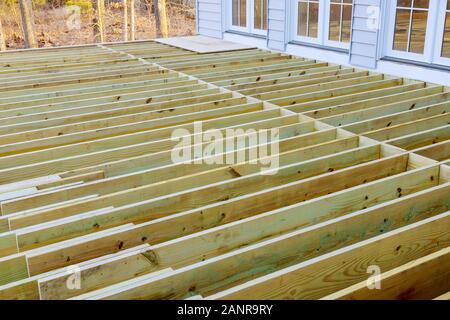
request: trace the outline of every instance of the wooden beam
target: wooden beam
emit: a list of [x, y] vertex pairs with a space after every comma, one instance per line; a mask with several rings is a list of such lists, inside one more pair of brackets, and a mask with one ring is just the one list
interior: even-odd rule
[[[326, 258], [341, 252], [348, 252], [350, 247], [352, 256], [358, 252], [355, 247], [364, 248], [364, 244], [370, 244], [377, 243], [379, 250], [371, 252], [370, 261], [376, 260], [378, 252], [391, 253], [390, 258], [380, 263], [382, 268], [390, 268], [416, 257], [422, 253], [411, 254], [408, 249], [433, 235], [430, 241], [441, 244], [424, 251], [432, 253], [444, 247], [449, 241], [449, 235], [442, 224], [448, 223], [450, 213], [447, 212], [412, 224], [376, 237], [355, 244], [349, 241], [350, 246], [345, 247], [344, 242], [324, 241], [322, 237], [331, 237], [335, 234], [321, 225], [276, 238], [238, 250], [232, 254], [226, 254], [220, 257], [195, 264], [174, 271], [174, 273], [160, 279], [151, 279], [138, 282], [121, 291], [119, 286], [113, 286], [92, 294], [93, 299], [140, 299], [183, 298], [189, 295], [189, 288], [195, 287], [195, 293], [207, 296], [211, 293], [230, 286], [235, 282], [248, 280], [257, 275], [275, 271], [272, 266], [283, 257], [290, 257], [290, 261], [283, 261], [284, 265], [297, 261], [315, 257], [317, 248], [326, 251], [330, 250], [330, 255], [325, 254], [316, 259], [307, 260], [299, 265], [309, 265], [317, 261], [324, 261], [327, 266], [334, 260]], [[272, 282], [262, 282], [264, 286], [252, 287], [251, 296], [270, 298], [280, 297], [287, 298], [288, 296], [281, 296], [284, 287], [280, 288], [285, 282], [276, 285]], [[292, 285], [297, 283], [297, 278], [293, 278], [288, 284], [291, 289], [288, 293], [290, 297], [296, 297], [300, 295], [308, 297], [316, 297], [331, 289], [330, 286], [321, 286], [320, 290], [298, 290], [292, 292]], [[366, 257], [366, 255], [360, 255], [356, 262], [346, 263], [344, 268], [338, 270], [354, 269], [354, 264]], [[365, 275], [365, 270], [360, 272], [346, 273], [347, 277], [355, 279]], [[399, 243], [408, 253], [394, 255], [390, 252], [398, 247]], [[162, 267], [164, 263], [163, 256], [156, 254], [156, 263]], [[329, 224], [332, 230], [339, 234], [340, 228], [330, 220]], [[315, 278], [319, 277], [324, 273], [316, 271], [329, 269], [316, 267], [314, 271]], [[356, 220], [347, 223], [347, 228], [351, 229], [359, 224], [352, 223]], [[235, 294], [234, 298], [242, 299], [245, 295], [239, 290], [240, 295]], [[291, 238], [295, 234], [299, 234], [299, 243]], [[412, 242], [405, 242], [399, 234], [403, 235]], [[344, 249], [332, 251], [332, 247]], [[392, 246], [393, 237], [396, 241], [396, 245]], [[387, 239], [386, 244], [382, 243], [381, 239]], [[321, 228], [325, 228], [323, 232], [317, 231]], [[331, 270], [335, 271], [336, 262]], [[346, 284], [341, 281], [337, 286]], [[296, 264], [290, 268], [299, 268]], [[363, 238], [369, 237], [370, 231]], [[313, 237], [308, 242], [307, 237]], [[361, 233], [355, 237], [360, 238]], [[415, 231], [405, 232], [411, 229]], [[300, 252], [306, 255], [304, 258]], [[334, 247], [337, 242], [338, 246]]]
[[380, 276], [380, 289], [369, 289], [366, 280], [353, 286], [327, 296], [322, 299], [327, 300], [426, 300], [430, 300], [446, 292], [450, 289], [450, 247], [446, 248], [423, 257], [421, 257], [406, 264], [383, 273]]
[[[437, 175], [437, 167], [432, 168], [425, 168], [416, 172], [408, 172], [398, 177], [391, 177], [371, 183], [365, 186], [344, 191], [276, 210], [239, 220], [225, 219], [226, 224], [221, 227], [212, 229], [213, 225], [204, 224], [209, 220], [205, 214], [197, 216], [202, 220], [195, 219], [195, 216], [181, 215], [136, 226], [127, 230], [119, 231], [116, 235], [112, 234], [89, 244], [92, 250], [98, 251], [108, 243], [112, 245], [118, 241], [139, 245], [142, 240], [141, 237], [146, 237], [149, 243], [163, 242], [182, 237], [187, 240], [223, 232], [224, 236], [239, 226], [249, 226], [253, 223], [263, 223], [271, 221], [271, 228], [262, 233], [240, 232], [231, 238], [238, 247], [241, 240], [245, 242], [262, 240], [269, 234], [273, 234], [282, 230], [289, 231], [299, 226], [304, 228], [317, 223], [339, 217], [361, 208], [361, 206], [374, 207], [398, 197], [398, 188], [405, 190], [409, 194], [426, 189], [436, 184], [436, 180], [430, 180], [430, 175]], [[110, 281], [105, 284], [112, 284], [128, 279], [118, 275], [114, 266], [115, 261], [123, 263], [131, 257], [126, 250], [110, 256], [115, 257], [113, 261], [102, 260], [97, 264], [84, 263], [87, 268], [82, 267], [81, 277], [88, 279], [89, 285], [84, 285], [82, 291], [67, 290], [56, 284], [64, 282], [69, 275], [67, 273], [56, 275], [50, 279], [44, 281], [45, 275], [17, 283], [16, 287], [35, 288], [28, 283], [38, 281], [44, 287], [54, 288], [48, 291], [47, 297], [52, 296], [69, 297], [89, 291], [97, 286], [96, 281], [102, 281], [94, 270], [101, 269], [100, 274]], [[192, 225], [195, 229], [182, 232], [175, 226], [180, 225]], [[363, 195], [370, 195], [361, 205], [359, 200]], [[191, 232], [195, 230], [200, 233], [191, 237], [185, 237]], [[131, 248], [130, 252], [134, 250], [136, 255], [140, 255], [144, 251]], [[232, 251], [235, 246], [230, 243], [227, 248], [219, 251], [228, 250]], [[128, 263], [129, 268], [134, 268], [134, 263]], [[297, 214], [300, 212], [307, 212], [310, 214]], [[200, 232], [202, 230], [211, 230], [207, 232]], [[265, 210], [271, 210], [267, 206]], [[9, 286], [13, 290], [13, 284]], [[204, 227], [200, 228], [202, 222]]]
[[[390, 270], [428, 254], [431, 254], [447, 247], [450, 241], [446, 225], [450, 222], [450, 211], [424, 220], [405, 227], [359, 243], [306, 262], [295, 265], [270, 275], [231, 289], [210, 297], [212, 299], [244, 299], [250, 296], [254, 299], [316, 299], [364, 280], [368, 279], [367, 266], [376, 265], [382, 270]], [[342, 268], [336, 269], [336, 265], [342, 265]]]

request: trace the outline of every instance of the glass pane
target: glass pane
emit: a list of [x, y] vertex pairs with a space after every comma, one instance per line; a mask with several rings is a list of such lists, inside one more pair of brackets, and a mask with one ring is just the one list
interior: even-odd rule
[[412, 0], [397, 0], [397, 7], [411, 7], [412, 3]]
[[267, 7], [268, 0], [254, 0], [254, 28], [256, 29], [260, 29], [267, 30], [267, 23], [268, 5]]
[[[442, 52], [442, 57], [445, 57], [450, 58], [450, 12], [447, 12], [446, 17], [445, 29], [444, 34]], [[450, 0], [449, 0], [449, 4], [450, 4]]]
[[236, 26], [245, 27], [246, 27], [247, 22], [246, 21], [246, 0], [233, 0], [232, 5], [232, 25]]
[[318, 24], [319, 8], [319, 4], [317, 3], [310, 3], [309, 6], [309, 31], [308, 36], [310, 37], [317, 38], [318, 36]]
[[341, 41], [344, 42], [350, 42], [351, 23], [352, 13], [352, 6], [350, 5], [345, 5], [343, 11], [342, 31], [342, 37]]
[[233, 26], [242, 27], [248, 26], [247, 25], [247, 0], [233, 0], [232, 5], [232, 22]]
[[412, 18], [412, 25], [410, 39], [410, 52], [422, 54], [424, 53], [425, 40], [428, 12], [426, 11], [418, 11], [414, 10]]
[[262, 29], [262, 0], [254, 0], [254, 28], [257, 29]]
[[341, 5], [339, 4], [330, 4], [330, 11], [329, 32], [329, 40], [338, 41], [340, 41], [340, 25], [341, 9]]
[[307, 20], [308, 8], [308, 4], [305, 2], [299, 2], [298, 5], [298, 30], [297, 32], [299, 36], [307, 36]]
[[246, 12], [247, 8], [246, 0], [240, 0], [240, 26], [242, 27], [246, 27], [247, 23], [247, 19], [246, 21], [247, 16]]
[[233, 0], [232, 5], [232, 24], [236, 26], [239, 26], [239, 0]]
[[414, 8], [424, 8], [428, 9], [429, 7], [429, 0], [414, 0]]
[[393, 48], [394, 50], [407, 51], [408, 47], [408, 38], [410, 22], [410, 10], [402, 9], [397, 9], [397, 12], [395, 26], [394, 41]]
[[263, 3], [264, 7], [263, 8], [263, 29], [266, 30], [268, 29], [268, 0], [264, 0]]

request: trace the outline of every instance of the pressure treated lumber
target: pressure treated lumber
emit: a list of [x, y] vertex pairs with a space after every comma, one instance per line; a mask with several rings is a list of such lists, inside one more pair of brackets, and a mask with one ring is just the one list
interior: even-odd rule
[[[385, 299], [446, 298], [445, 273], [435, 271], [446, 267], [441, 259], [449, 248], [448, 215], [450, 173], [448, 144], [450, 133], [448, 121], [449, 89], [442, 86], [258, 49], [208, 53], [195, 52], [153, 41], [128, 42], [0, 53], [0, 299], [124, 299], [261, 298], [316, 299], [356, 293], [370, 275], [365, 271], [370, 264], [378, 264], [387, 281], [400, 281], [406, 290], [385, 291]], [[184, 150], [172, 135], [178, 129], [201, 153], [189, 152], [197, 163], [173, 161], [172, 153]], [[213, 155], [202, 152], [211, 144], [196, 129], [200, 122], [204, 131], [214, 129], [223, 148]], [[259, 154], [261, 148], [274, 146], [272, 142], [255, 140], [251, 130], [276, 130], [276, 150]], [[66, 286], [75, 269], [80, 272], [81, 289], [72, 290]], [[257, 163], [249, 163], [242, 155], [257, 154]], [[270, 175], [261, 171], [276, 163]], [[229, 158], [234, 162], [219, 162]]]
[[[425, 255], [430, 254], [447, 247], [449, 242], [447, 228], [445, 224], [449, 223], [449, 211], [440, 215], [432, 217], [405, 227], [343, 249], [335, 251], [321, 257], [293, 266], [233, 289], [211, 296], [212, 299], [244, 299], [250, 295], [253, 299], [309, 299], [320, 298], [332, 292], [362, 280], [367, 277], [366, 272], [367, 267], [372, 264], [378, 265], [382, 270], [389, 270]], [[336, 269], [336, 265], [342, 265], [342, 267]]]
[[367, 286], [367, 281], [358, 284], [323, 298], [328, 299], [356, 300], [361, 299], [366, 300], [370, 299], [389, 300], [407, 300], [405, 299], [429, 300], [447, 292], [450, 287], [450, 248], [446, 248], [432, 254], [414, 260], [409, 263], [381, 274], [381, 278], [380, 282], [381, 288], [377, 289], [369, 289]]

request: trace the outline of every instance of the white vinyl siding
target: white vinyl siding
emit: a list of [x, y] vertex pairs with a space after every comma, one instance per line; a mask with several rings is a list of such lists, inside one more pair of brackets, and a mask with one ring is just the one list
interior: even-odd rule
[[197, 30], [199, 34], [216, 38], [223, 38], [223, 20], [222, 0], [198, 0], [197, 3]]
[[281, 51], [285, 50], [287, 39], [286, 34], [286, 27], [287, 23], [286, 18], [287, 14], [286, 9], [286, 1], [282, 0], [269, 0], [268, 7], [268, 40], [267, 44], [270, 49]]
[[381, 4], [380, 0], [354, 0], [353, 16], [352, 21], [351, 43], [350, 52], [350, 64], [368, 68], [374, 68], [376, 67], [380, 21]]

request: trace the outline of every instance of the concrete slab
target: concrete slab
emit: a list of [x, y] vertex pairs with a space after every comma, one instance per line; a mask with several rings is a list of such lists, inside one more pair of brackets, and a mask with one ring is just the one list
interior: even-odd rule
[[187, 36], [185, 37], [181, 37], [165, 38], [157, 39], [154, 41], [161, 43], [173, 46], [187, 50], [200, 53], [211, 53], [231, 51], [240, 50], [251, 49], [255, 48], [255, 47], [219, 39], [202, 36]]

